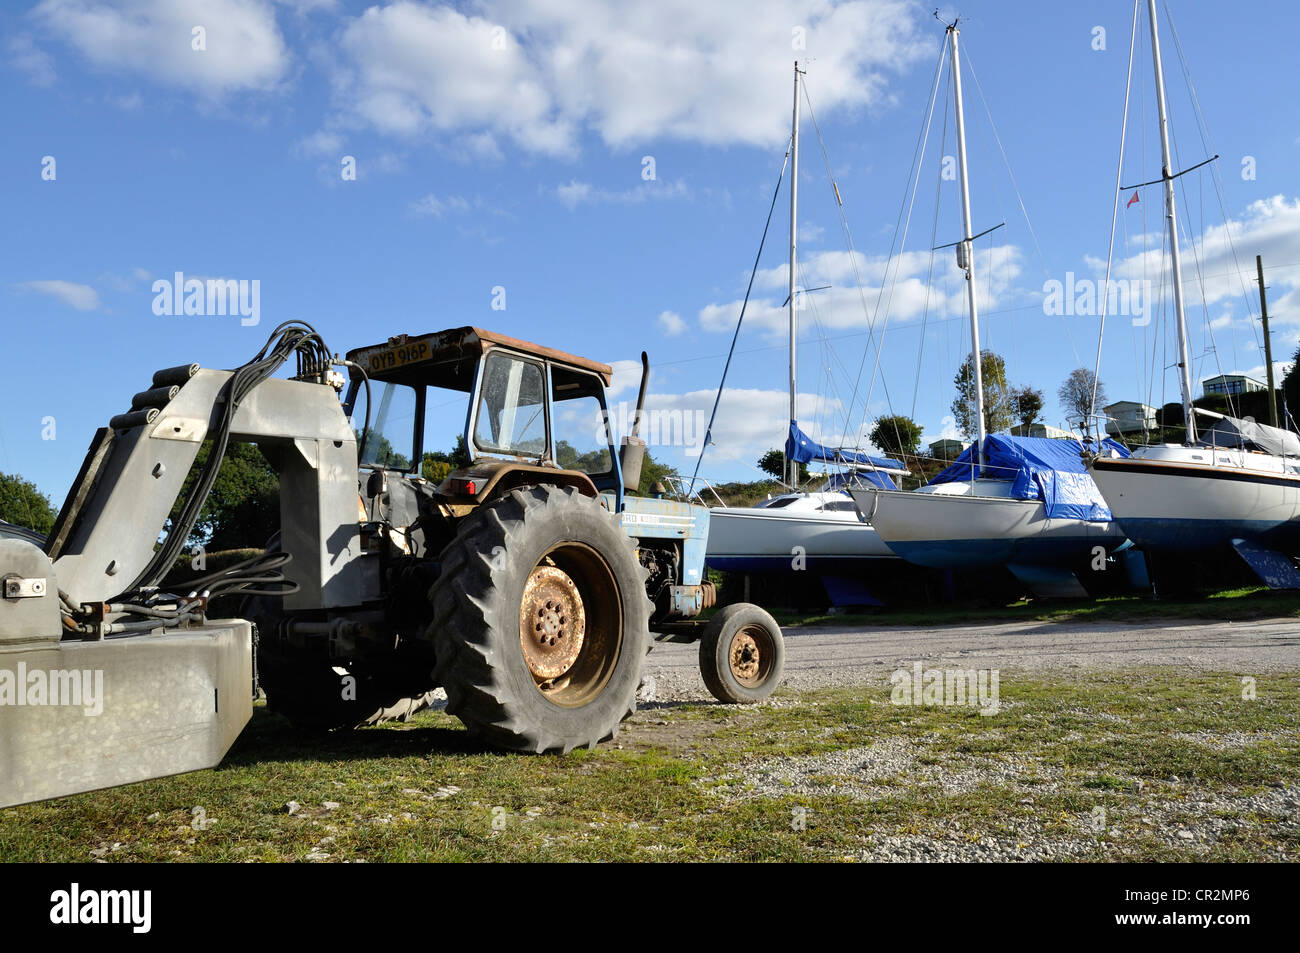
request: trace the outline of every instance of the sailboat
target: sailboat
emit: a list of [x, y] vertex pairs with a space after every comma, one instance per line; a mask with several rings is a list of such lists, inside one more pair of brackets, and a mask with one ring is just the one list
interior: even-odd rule
[[[799, 428], [796, 409], [797, 339], [798, 328], [796, 299], [799, 129], [801, 72], [796, 61], [794, 69], [794, 97], [791, 138], [788, 329], [789, 367], [789, 427], [784, 452], [785, 481], [791, 492], [777, 495], [750, 507], [715, 507], [710, 510], [710, 529], [706, 557], [709, 567], [734, 572], [776, 572], [851, 573], [875, 561], [899, 562], [895, 553], [880, 540], [874, 528], [862, 518], [844, 486], [865, 482], [880, 489], [897, 489], [897, 480], [908, 473], [901, 461], [872, 456], [857, 450], [826, 447], [812, 439]], [[818, 461], [839, 468], [845, 475], [834, 478], [816, 492], [799, 491], [801, 464]]]
[[[1300, 552], [1300, 438], [1290, 431], [1208, 412], [1193, 406], [1192, 371], [1182, 284], [1179, 238], [1166, 100], [1155, 0], [1147, 2], [1161, 144], [1163, 188], [1177, 333], [1177, 364], [1186, 432], [1185, 443], [1142, 446], [1125, 459], [1102, 454], [1090, 460], [1093, 477], [1123, 530], [1137, 547], [1149, 552], [1187, 554], [1234, 548], [1262, 579], [1273, 587], [1300, 588], [1300, 576], [1288, 556]], [[1216, 420], [1204, 434], [1198, 431], [1197, 414]]]
[[[849, 491], [862, 514], [888, 546], [906, 561], [929, 567], [952, 570], [1006, 566], [1038, 595], [1082, 595], [1086, 593], [1071, 568], [1088, 563], [1122, 545], [1125, 539], [1087, 473], [1082, 456], [1086, 444], [1076, 441], [986, 434], [979, 317], [976, 294], [965, 124], [960, 64], [958, 20], [946, 27], [956, 123], [962, 238], [956, 245], [957, 264], [965, 274], [970, 330], [976, 440], [957, 462], [928, 485], [911, 492], [883, 492], [867, 486]], [[1111, 452], [1124, 452], [1115, 444]]]

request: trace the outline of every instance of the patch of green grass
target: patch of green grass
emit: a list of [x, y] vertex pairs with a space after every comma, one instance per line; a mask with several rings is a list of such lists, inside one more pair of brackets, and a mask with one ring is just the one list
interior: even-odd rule
[[[485, 750], [445, 713], [423, 713], [409, 723], [325, 736], [302, 735], [262, 708], [220, 768], [0, 811], [0, 861], [278, 861], [310, 859], [384, 861], [831, 860], [856, 856], [882, 834], [969, 844], [994, 837], [1013, 843], [1025, 837], [1108, 846], [1106, 856], [1146, 860], [1262, 860], [1295, 855], [1296, 827], [1239, 807], [1241, 797], [1300, 782], [1300, 675], [1259, 676], [1254, 701], [1243, 700], [1236, 674], [1143, 670], [1067, 676], [1002, 672], [1000, 713], [985, 717], [970, 709], [896, 706], [884, 688], [845, 688], [800, 695], [782, 691], [773, 705], [740, 709], [708, 704], [660, 708], [629, 721], [616, 743], [566, 756], [526, 757]], [[911, 766], [868, 782], [819, 762], [796, 784], [751, 791], [742, 780], [755, 767], [902, 740]], [[1201, 796], [1215, 799], [1215, 812], [1230, 823], [1210, 845], [1170, 843], [1170, 825], [1195, 822], [1192, 811]], [[1121, 835], [1091, 833], [1088, 818], [1098, 806]]]

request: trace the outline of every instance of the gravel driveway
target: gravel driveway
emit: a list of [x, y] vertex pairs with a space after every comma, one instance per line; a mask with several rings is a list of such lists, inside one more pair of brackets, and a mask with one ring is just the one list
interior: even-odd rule
[[[1280, 619], [1237, 622], [1174, 621], [1125, 625], [1089, 622], [1014, 622], [926, 628], [886, 626], [822, 627], [788, 627], [784, 630], [786, 646], [785, 685], [797, 691], [863, 683], [886, 684], [891, 672], [920, 660], [937, 667], [949, 664], [966, 668], [998, 668], [1032, 670], [1125, 669], [1146, 666], [1174, 666], [1196, 670], [1233, 670], [1248, 674], [1300, 669], [1300, 619]], [[698, 671], [698, 646], [662, 642], [648, 657], [646, 673], [655, 679], [655, 699], [660, 702], [710, 700]]]

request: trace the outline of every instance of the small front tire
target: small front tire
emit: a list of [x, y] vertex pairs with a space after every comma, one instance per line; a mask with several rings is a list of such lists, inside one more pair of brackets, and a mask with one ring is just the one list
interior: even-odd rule
[[700, 642], [699, 657], [701, 671], [706, 685], [715, 698], [727, 704], [752, 704], [767, 698], [781, 682], [784, 665], [784, 642], [780, 627], [769, 613], [755, 605], [743, 603], [728, 606], [717, 612], [706, 625]]

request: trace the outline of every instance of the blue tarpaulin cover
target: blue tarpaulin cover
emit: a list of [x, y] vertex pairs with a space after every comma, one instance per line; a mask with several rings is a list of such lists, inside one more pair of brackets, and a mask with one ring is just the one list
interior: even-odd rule
[[[1084, 465], [1081, 454], [1085, 449], [1098, 453], [1113, 452], [1125, 458], [1130, 455], [1127, 449], [1109, 438], [1085, 444], [1078, 440], [1002, 435], [990, 435], [985, 438], [985, 466], [980, 477], [1009, 480], [1012, 484], [1011, 495], [1016, 499], [1043, 501], [1047, 517], [1101, 521], [1110, 521], [1111, 513], [1091, 476]], [[933, 484], [970, 481], [977, 462], [976, 445], [965, 450], [955, 462], [929, 482]]]
[[[882, 467], [886, 469], [901, 470], [907, 468], [900, 461], [888, 458], [874, 457], [859, 451], [829, 448], [814, 441], [799, 428], [796, 422], [792, 420], [786, 443], [785, 453], [788, 458], [800, 463], [807, 463], [815, 460], [834, 464]], [[885, 489], [898, 489], [889, 474], [864, 469], [856, 474], [859, 482], [864, 480]]]

